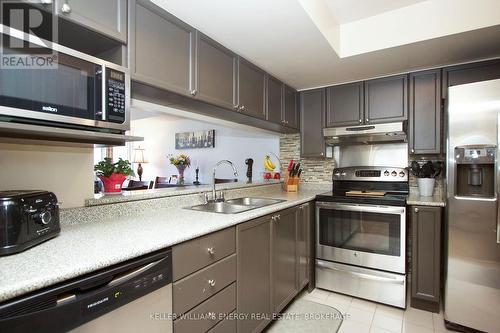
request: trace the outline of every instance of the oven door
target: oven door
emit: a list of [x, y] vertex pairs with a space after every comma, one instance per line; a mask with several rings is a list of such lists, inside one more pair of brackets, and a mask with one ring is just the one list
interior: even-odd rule
[[320, 259], [404, 274], [405, 272], [406, 208], [394, 206], [381, 206], [325, 202], [316, 202], [316, 257]]

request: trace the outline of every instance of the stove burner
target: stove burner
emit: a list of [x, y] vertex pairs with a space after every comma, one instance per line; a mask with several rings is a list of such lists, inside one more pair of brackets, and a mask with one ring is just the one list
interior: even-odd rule
[[318, 201], [381, 205], [402, 206], [406, 206], [406, 197], [409, 191], [408, 178], [407, 170], [405, 168], [391, 167], [369, 167], [360, 166], [356, 167], [351, 167], [334, 169], [333, 176], [333, 185], [332, 192], [318, 196]]

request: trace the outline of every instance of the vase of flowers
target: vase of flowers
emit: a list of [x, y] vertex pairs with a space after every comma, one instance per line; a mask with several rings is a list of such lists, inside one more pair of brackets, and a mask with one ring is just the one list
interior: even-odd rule
[[179, 173], [178, 184], [184, 184], [184, 172], [186, 168], [190, 166], [191, 162], [190, 157], [184, 154], [181, 154], [177, 156], [169, 155], [169, 159], [170, 163], [176, 167]]
[[94, 170], [99, 178], [103, 184], [105, 193], [121, 193], [122, 189], [122, 185], [125, 180], [127, 176], [134, 176], [134, 173], [128, 160], [124, 160], [120, 158], [117, 163], [113, 163], [111, 158], [107, 157], [94, 166]]

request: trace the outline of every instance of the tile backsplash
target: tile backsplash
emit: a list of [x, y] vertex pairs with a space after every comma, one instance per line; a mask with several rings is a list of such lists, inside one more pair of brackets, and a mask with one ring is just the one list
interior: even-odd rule
[[301, 177], [301, 182], [312, 183], [332, 183], [332, 173], [335, 166], [334, 159], [316, 158], [300, 158], [300, 134], [282, 134], [280, 137], [280, 155], [282, 171], [286, 169], [290, 160], [300, 161], [302, 165], [303, 171]]

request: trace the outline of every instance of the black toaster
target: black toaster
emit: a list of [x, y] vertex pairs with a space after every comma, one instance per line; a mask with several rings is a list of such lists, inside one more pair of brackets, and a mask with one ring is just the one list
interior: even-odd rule
[[20, 252], [56, 236], [60, 233], [60, 227], [59, 210], [57, 198], [54, 193], [46, 191], [14, 191], [0, 191], [0, 256], [12, 254]]

